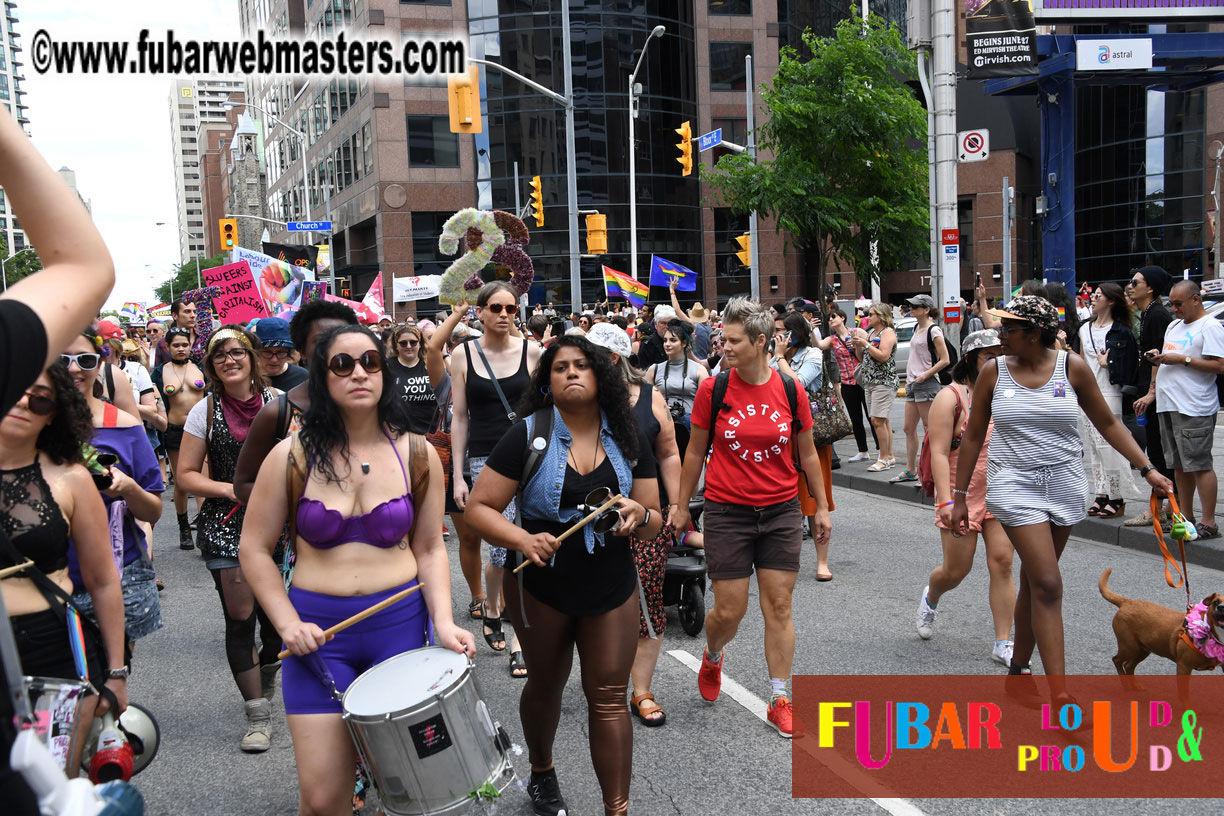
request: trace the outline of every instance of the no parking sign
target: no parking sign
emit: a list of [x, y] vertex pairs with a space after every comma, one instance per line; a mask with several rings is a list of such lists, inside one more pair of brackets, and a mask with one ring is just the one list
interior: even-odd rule
[[989, 155], [989, 131], [985, 129], [975, 129], [958, 133], [957, 139], [958, 161], [964, 163], [985, 161]]

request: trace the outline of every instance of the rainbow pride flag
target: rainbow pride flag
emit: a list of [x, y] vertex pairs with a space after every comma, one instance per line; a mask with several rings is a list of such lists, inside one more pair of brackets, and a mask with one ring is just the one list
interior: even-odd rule
[[649, 293], [649, 287], [629, 276], [603, 265], [603, 270], [606, 293], [608, 297], [622, 297], [636, 308], [642, 307], [645, 303]]

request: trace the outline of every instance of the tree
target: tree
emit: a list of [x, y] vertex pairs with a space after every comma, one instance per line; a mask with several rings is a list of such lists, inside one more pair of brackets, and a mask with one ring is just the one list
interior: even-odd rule
[[[197, 283], [196, 260], [181, 265], [173, 277], [155, 288], [155, 295], [161, 302], [170, 303], [180, 296], [182, 292], [199, 288]], [[227, 254], [223, 253], [211, 258], [199, 260], [199, 270], [203, 270], [223, 265], [229, 262]]]
[[[21, 254], [4, 262], [4, 286], [12, 285], [20, 280], [41, 270], [42, 264], [36, 253], [28, 246], [29, 252], [22, 251]], [[6, 259], [13, 253], [9, 252], [4, 234], [0, 232], [0, 258]]]
[[[899, 30], [873, 14], [865, 24], [859, 17], [840, 22], [831, 38], [818, 38], [809, 29], [802, 38], [812, 58], [801, 60], [794, 48], [782, 48], [779, 67], [772, 83], [761, 90], [769, 119], [756, 130], [761, 157], [755, 164], [747, 154], [725, 154], [706, 177], [734, 213], [754, 212], [774, 218], [778, 229], [787, 231], [791, 244], [805, 252], [807, 268], [823, 279], [827, 258], [839, 269], [846, 264], [865, 282], [874, 271], [903, 267], [912, 257], [925, 254], [929, 238], [929, 223], [926, 114], [905, 81], [917, 78], [916, 58], [905, 49]], [[878, 265], [873, 264], [871, 242], [877, 243]]]

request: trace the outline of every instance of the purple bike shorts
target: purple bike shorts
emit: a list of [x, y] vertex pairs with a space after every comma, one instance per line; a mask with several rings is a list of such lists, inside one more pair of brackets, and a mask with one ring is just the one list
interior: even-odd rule
[[[417, 592], [336, 635], [315, 653], [302, 657], [291, 655], [282, 662], [282, 689], [286, 714], [342, 713], [342, 704], [333, 695], [327, 673], [341, 694], [362, 673], [381, 662], [401, 653], [428, 645], [430, 622], [427, 608], [421, 593]], [[322, 594], [290, 586], [288, 594], [301, 619], [325, 629], [417, 583], [415, 579], [406, 584], [369, 595], [341, 597]]]

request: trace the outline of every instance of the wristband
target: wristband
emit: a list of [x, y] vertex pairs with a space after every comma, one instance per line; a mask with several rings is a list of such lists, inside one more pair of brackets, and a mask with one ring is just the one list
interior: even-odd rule
[[958, 489], [953, 489], [952, 492], [955, 495], [961, 495], [967, 497], [969, 491]]
[[1145, 479], [1148, 473], [1155, 469], [1153, 465], [1149, 463], [1140, 469], [1140, 476]]
[[646, 508], [645, 513], [643, 520], [639, 526], [647, 526], [649, 523], [651, 515], [651, 511], [650, 508]]
[[941, 508], [950, 506], [954, 505], [955, 501], [951, 500], [944, 503], [937, 505], [938, 508]]

